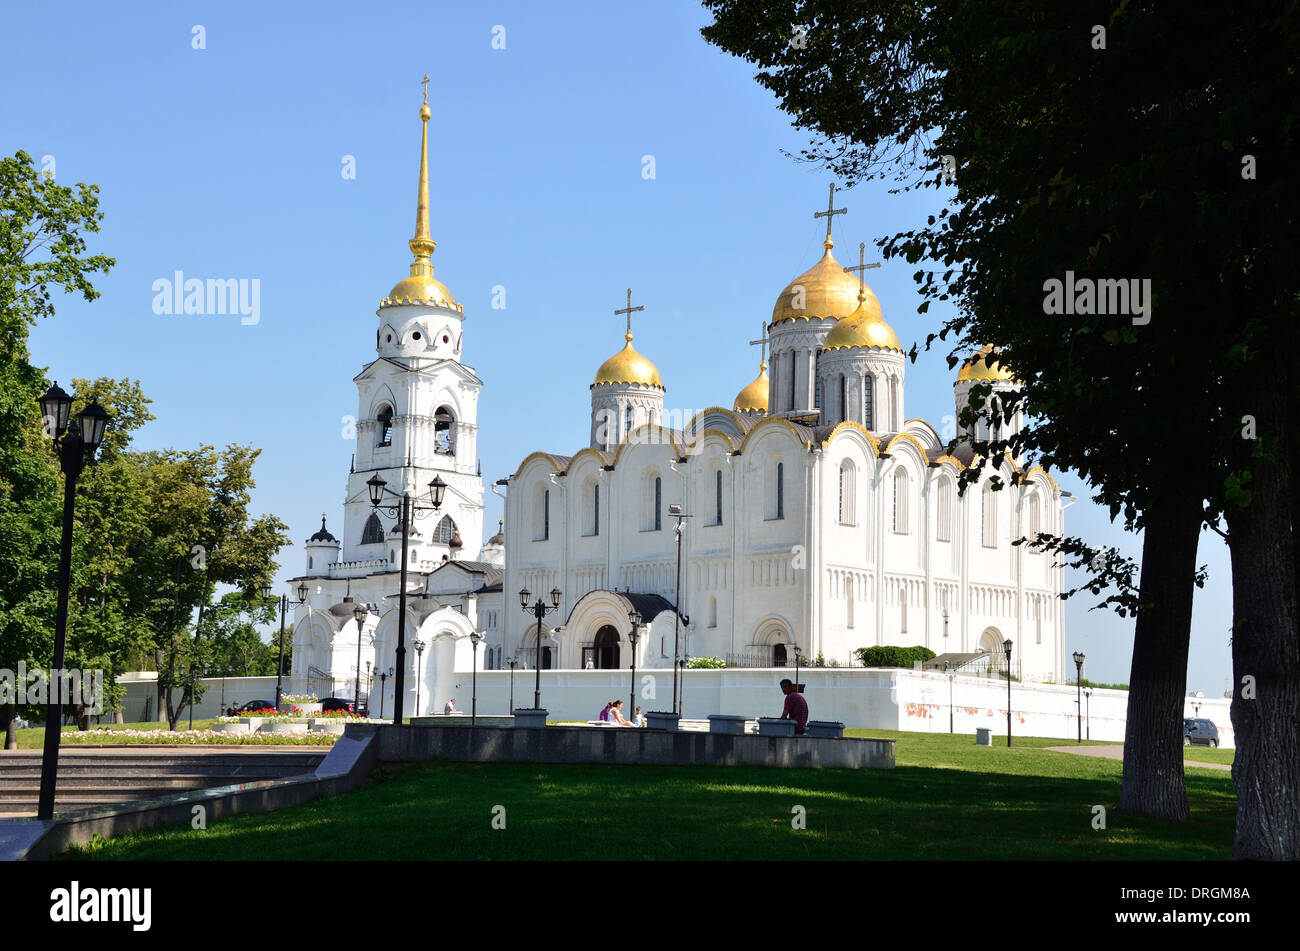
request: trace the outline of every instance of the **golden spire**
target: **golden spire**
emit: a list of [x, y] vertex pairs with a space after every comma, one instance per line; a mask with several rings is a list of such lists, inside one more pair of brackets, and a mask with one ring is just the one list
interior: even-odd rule
[[431, 238], [429, 220], [428, 171], [427, 124], [432, 115], [427, 103], [427, 90], [429, 79], [427, 73], [422, 82], [424, 89], [424, 98], [420, 113], [422, 124], [421, 156], [417, 200], [417, 217], [414, 237], [407, 243], [415, 258], [410, 267], [410, 276], [415, 277], [433, 277], [434, 269], [430, 259], [437, 243]]

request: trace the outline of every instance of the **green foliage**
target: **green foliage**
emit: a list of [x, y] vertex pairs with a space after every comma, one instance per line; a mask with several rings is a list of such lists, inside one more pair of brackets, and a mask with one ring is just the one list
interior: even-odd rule
[[923, 663], [935, 657], [935, 652], [923, 646], [900, 647], [896, 646], [859, 647], [855, 652], [864, 667], [879, 667], [912, 668], [918, 661]]
[[720, 669], [726, 667], [725, 661], [717, 657], [693, 657], [688, 661], [686, 665], [688, 669]]

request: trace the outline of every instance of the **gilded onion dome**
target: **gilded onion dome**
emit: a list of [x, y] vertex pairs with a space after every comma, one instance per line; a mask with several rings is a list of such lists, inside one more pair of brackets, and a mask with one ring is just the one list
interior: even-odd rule
[[1004, 382], [1016, 382], [1010, 371], [1000, 365], [996, 358], [998, 351], [990, 343], [964, 362], [957, 376], [959, 382], [976, 382], [981, 381]]
[[429, 223], [427, 124], [432, 112], [427, 105], [427, 84], [424, 102], [420, 111], [422, 126], [421, 157], [417, 198], [417, 218], [414, 237], [407, 243], [415, 259], [410, 265], [410, 276], [397, 283], [381, 302], [381, 306], [405, 304], [429, 304], [455, 310], [464, 310], [455, 301], [449, 289], [441, 282], [435, 279], [431, 256], [437, 245], [431, 237]]
[[[818, 263], [789, 283], [779, 296], [772, 313], [772, 323], [795, 319], [826, 318], [840, 319], [854, 313], [858, 306], [859, 279], [846, 272], [832, 254], [833, 241], [828, 236], [824, 243], [825, 253]], [[874, 306], [878, 318], [880, 313], [879, 304], [871, 293], [868, 306]]]
[[858, 307], [849, 315], [837, 323], [827, 336], [822, 349], [830, 350], [860, 347], [870, 349], [903, 351], [895, 332], [883, 319], [878, 301], [868, 288], [863, 284], [857, 296]]
[[769, 405], [769, 377], [767, 371], [767, 364], [765, 360], [761, 363], [759, 376], [739, 392], [733, 404], [733, 410], [737, 412], [767, 412]]
[[656, 367], [632, 346], [632, 334], [629, 329], [625, 335], [625, 346], [621, 351], [608, 359], [601, 365], [595, 376], [593, 385], [618, 384], [636, 384], [665, 389], [663, 382]]

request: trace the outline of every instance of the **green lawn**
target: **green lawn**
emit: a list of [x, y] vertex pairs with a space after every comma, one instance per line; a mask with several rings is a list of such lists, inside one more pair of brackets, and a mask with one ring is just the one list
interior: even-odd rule
[[[254, 861], [270, 856], [295, 859], [416, 859], [437, 856], [441, 861], [503, 859], [1071, 859], [1227, 859], [1233, 837], [1235, 794], [1229, 773], [1195, 769], [1186, 774], [1193, 819], [1183, 824], [1126, 818], [1116, 812], [1121, 762], [1045, 751], [1061, 739], [1015, 738], [1012, 746], [976, 747], [969, 736], [853, 730], [857, 734], [897, 739], [897, 767], [894, 771], [584, 765], [424, 763], [384, 766], [362, 790], [297, 808], [214, 823], [204, 832], [181, 828], [98, 842], [71, 857], [93, 859]], [[1093, 830], [1093, 805], [1106, 806], [1106, 830]], [[506, 830], [492, 829], [493, 807], [505, 806]], [[806, 830], [791, 828], [794, 806], [806, 809]]]

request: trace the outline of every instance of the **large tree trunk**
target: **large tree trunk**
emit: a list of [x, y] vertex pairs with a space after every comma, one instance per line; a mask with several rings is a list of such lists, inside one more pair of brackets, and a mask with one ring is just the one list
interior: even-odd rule
[[4, 749], [8, 750], [17, 749], [16, 724], [16, 712], [14, 706], [8, 704], [0, 705], [0, 724], [3, 724], [5, 738]]
[[1300, 641], [1297, 637], [1297, 550], [1293, 522], [1296, 500], [1297, 403], [1296, 390], [1300, 380], [1291, 364], [1295, 353], [1275, 346], [1263, 348], [1244, 383], [1258, 426], [1258, 445], [1264, 453], [1243, 463], [1249, 474], [1250, 504], [1228, 510], [1233, 577], [1233, 639], [1234, 692], [1231, 713], [1237, 747], [1232, 772], [1238, 795], [1237, 823], [1232, 852], [1233, 859], [1300, 860]]
[[163, 722], [166, 718], [166, 693], [163, 683], [162, 673], [164, 657], [164, 651], [160, 648], [155, 648], [155, 669], [159, 675], [156, 684], [155, 722]]
[[1183, 769], [1183, 712], [1197, 548], [1203, 513], [1202, 499], [1172, 491], [1157, 497], [1145, 512], [1139, 607], [1136, 619], [1126, 722], [1122, 787], [1119, 806], [1121, 813], [1185, 820], [1189, 815]]

